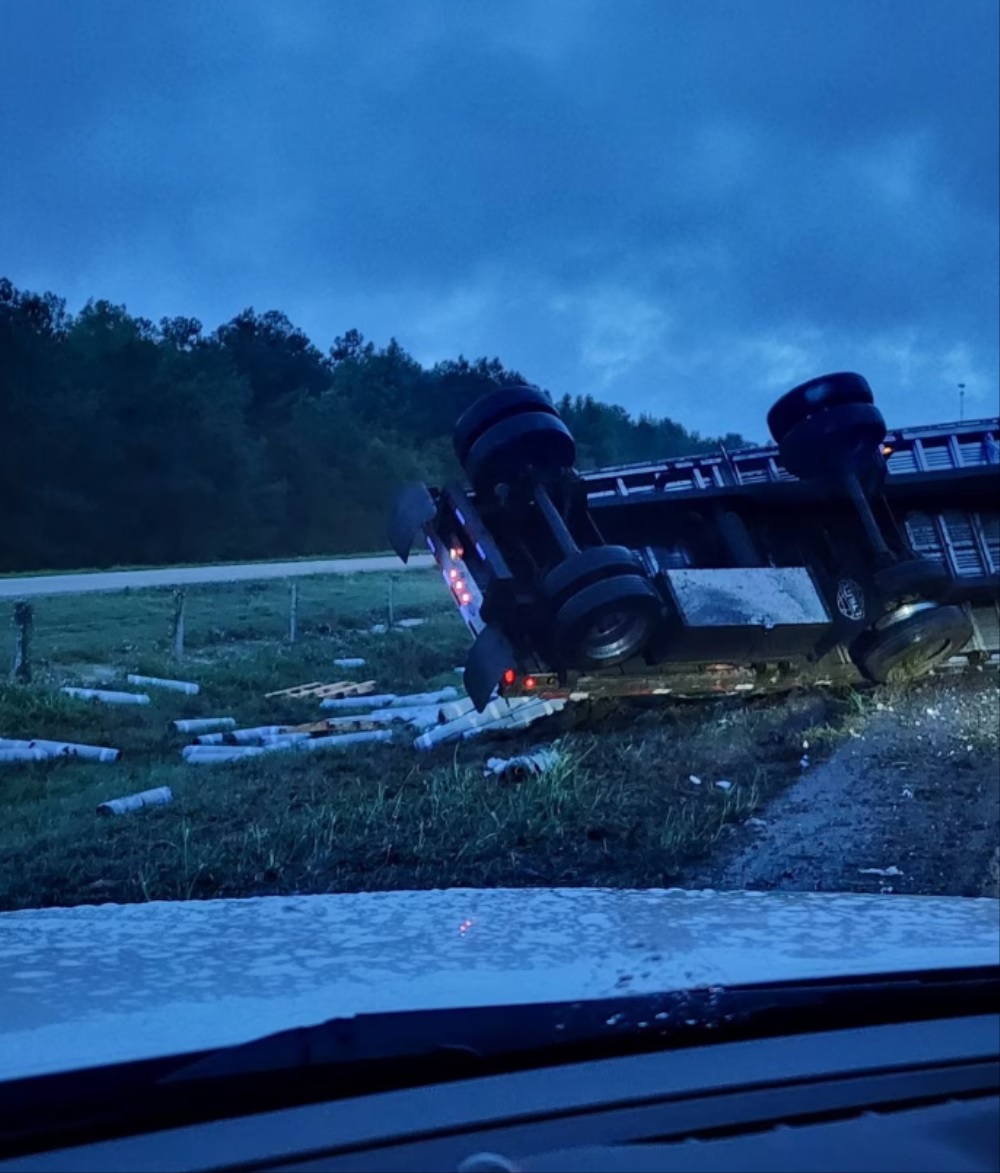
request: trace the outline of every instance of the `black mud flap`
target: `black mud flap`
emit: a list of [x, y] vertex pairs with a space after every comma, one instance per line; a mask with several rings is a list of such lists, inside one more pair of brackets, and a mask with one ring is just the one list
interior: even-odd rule
[[466, 690], [477, 711], [483, 712], [505, 672], [515, 666], [515, 655], [512, 645], [498, 628], [487, 625], [479, 634], [467, 658], [463, 679]]
[[395, 497], [388, 530], [388, 536], [391, 547], [404, 563], [407, 562], [415, 539], [425, 525], [433, 519], [437, 511], [435, 503], [426, 486], [419, 482], [411, 482], [401, 487]]

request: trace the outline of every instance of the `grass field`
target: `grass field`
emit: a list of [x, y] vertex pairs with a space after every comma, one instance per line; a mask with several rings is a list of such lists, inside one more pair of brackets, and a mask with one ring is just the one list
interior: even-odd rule
[[[499, 747], [476, 740], [422, 754], [412, 748], [412, 731], [392, 742], [315, 755], [275, 754], [231, 765], [189, 766], [178, 755], [188, 738], [172, 731], [172, 718], [231, 714], [241, 726], [311, 721], [320, 715], [314, 701], [265, 701], [263, 693], [311, 680], [344, 678], [331, 662], [338, 656], [363, 656], [380, 691], [405, 691], [456, 683], [469, 638], [434, 572], [408, 572], [392, 585], [395, 618], [425, 617], [423, 627], [379, 635], [369, 629], [387, 618], [390, 579], [376, 574], [299, 580], [299, 641], [287, 645], [288, 586], [274, 582], [188, 588], [186, 657], [178, 664], [170, 654], [171, 591], [42, 598], [35, 603], [34, 682], [0, 688], [0, 736], [66, 739], [121, 748], [122, 761], [109, 764], [62, 761], [0, 765], [0, 908], [260, 894], [465, 885], [596, 884], [657, 887], [675, 880], [684, 861], [709, 847], [727, 822], [744, 817], [797, 773], [804, 733], [816, 743], [850, 716], [850, 705], [829, 697], [786, 703], [662, 706], [640, 713], [609, 705], [562, 716], [509, 739], [501, 753], [557, 737], [564, 752], [562, 766], [542, 777], [514, 786], [483, 778], [483, 761]], [[149, 707], [115, 707], [74, 700], [59, 693], [60, 684], [123, 679], [129, 670], [199, 681], [198, 697], [156, 691]], [[106, 799], [162, 785], [173, 789], [174, 804], [121, 818], [102, 819], [95, 808]]]

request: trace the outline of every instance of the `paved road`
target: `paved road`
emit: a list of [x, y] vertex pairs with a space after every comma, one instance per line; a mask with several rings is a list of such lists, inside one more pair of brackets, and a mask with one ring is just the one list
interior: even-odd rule
[[87, 593], [170, 586], [274, 579], [323, 574], [345, 574], [427, 568], [433, 565], [431, 557], [425, 554], [412, 556], [406, 567], [393, 555], [383, 556], [269, 563], [178, 567], [0, 578], [0, 599], [17, 599], [48, 595]]

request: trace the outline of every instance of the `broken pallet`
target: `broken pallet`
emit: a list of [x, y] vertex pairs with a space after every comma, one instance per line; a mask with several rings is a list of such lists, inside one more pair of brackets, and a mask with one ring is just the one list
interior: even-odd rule
[[340, 682], [329, 684], [313, 682], [267, 693], [264, 699], [283, 698], [293, 699], [304, 698], [337, 699], [374, 693], [375, 681], [365, 681], [363, 682]]

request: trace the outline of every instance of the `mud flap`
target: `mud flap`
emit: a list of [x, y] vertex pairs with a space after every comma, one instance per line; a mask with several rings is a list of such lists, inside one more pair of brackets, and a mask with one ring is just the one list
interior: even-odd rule
[[505, 672], [515, 666], [515, 655], [512, 645], [498, 628], [487, 625], [479, 634], [467, 658], [463, 679], [466, 690], [477, 711], [482, 712], [491, 699]]
[[396, 496], [391, 514], [388, 530], [388, 536], [391, 547], [404, 563], [407, 562], [415, 539], [425, 525], [433, 519], [437, 511], [435, 503], [424, 483], [412, 482], [401, 487]]

